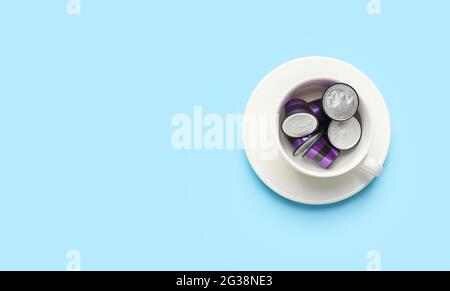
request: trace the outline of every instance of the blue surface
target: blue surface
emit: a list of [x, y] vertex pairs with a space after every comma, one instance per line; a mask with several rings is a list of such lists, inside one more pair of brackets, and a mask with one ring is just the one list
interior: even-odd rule
[[[3, 1], [0, 13], [0, 231], [0, 269], [66, 269], [68, 250], [79, 250], [81, 257], [81, 269], [202, 269], [211, 270], [234, 269], [347, 269], [366, 270], [366, 254], [373, 249], [380, 251], [383, 269], [450, 269], [450, 258], [448, 165], [450, 161], [448, 126], [450, 99], [447, 92], [450, 45], [448, 39], [450, 1], [382, 1], [382, 15], [369, 15], [366, 10], [367, 1], [133, 1], [81, 0], [81, 15], [67, 15], [65, 1]], [[313, 207], [296, 204], [277, 196], [259, 181], [248, 164], [242, 150], [173, 150], [170, 140], [174, 129], [170, 122], [175, 113], [193, 114], [193, 105], [201, 105], [206, 113], [242, 113], [250, 94], [260, 79], [276, 66], [295, 57], [321, 55], [342, 59], [363, 70], [378, 86], [385, 96], [392, 120], [392, 143], [384, 174], [356, 197], [334, 206]]]

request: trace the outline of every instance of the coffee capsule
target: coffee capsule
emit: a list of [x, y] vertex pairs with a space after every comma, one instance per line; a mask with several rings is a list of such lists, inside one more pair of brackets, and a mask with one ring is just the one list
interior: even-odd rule
[[288, 136], [292, 138], [298, 138], [307, 136], [314, 132], [318, 127], [319, 122], [315, 116], [309, 110], [307, 102], [301, 99], [291, 99], [285, 106], [285, 118], [282, 124], [282, 131]]
[[291, 139], [292, 144], [294, 148], [293, 156], [298, 156], [300, 155], [303, 156], [310, 148], [322, 135], [322, 133], [315, 133], [317, 134], [312, 134], [305, 137], [293, 139]]
[[319, 100], [315, 100], [308, 103], [310, 110], [313, 114], [318, 120], [320, 124], [321, 125], [329, 121], [329, 118], [324, 111], [322, 101], [322, 99], [317, 99]]
[[321, 167], [326, 169], [330, 167], [335, 160], [336, 160], [340, 153], [340, 151], [327, 143], [327, 140], [323, 137], [319, 138], [314, 144], [306, 153], [306, 157], [318, 162]]
[[327, 132], [329, 141], [332, 145], [338, 149], [343, 150], [347, 150], [352, 148], [357, 145], [361, 137], [362, 131], [361, 125], [358, 120], [354, 116], [348, 120], [344, 121], [332, 121], [329, 126]]
[[322, 99], [323, 107], [325, 112], [331, 119], [339, 121], [344, 121], [349, 119], [357, 112], [359, 104], [359, 100], [358, 95], [354, 89], [350, 86], [342, 83], [338, 83], [328, 88], [324, 94]]

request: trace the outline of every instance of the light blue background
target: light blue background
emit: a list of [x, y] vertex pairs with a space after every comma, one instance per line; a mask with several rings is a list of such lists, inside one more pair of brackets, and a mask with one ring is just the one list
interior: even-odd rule
[[[81, 0], [81, 15], [67, 15], [65, 1], [1, 1], [0, 14], [0, 269], [66, 269], [66, 253], [72, 249], [81, 251], [81, 269], [210, 270], [235, 269], [239, 270], [366, 269], [368, 250], [380, 250], [383, 269], [450, 269], [450, 257], [449, 124], [450, 97], [445, 88], [449, 83], [449, 1], [400, 1], [382, 0], [382, 15], [367, 15], [366, 0], [336, 1], [136, 1]], [[242, 150], [214, 151], [174, 151], [169, 140], [174, 129], [170, 124], [173, 114], [181, 112], [193, 116], [193, 105], [202, 105], [206, 113], [242, 113], [251, 92], [262, 77], [279, 64], [300, 56], [321, 55], [339, 58], [360, 68], [377, 84], [385, 96], [392, 119], [392, 143], [384, 174], [355, 198], [333, 206], [321, 207], [304, 206], [283, 199], [264, 186], [250, 168]]]

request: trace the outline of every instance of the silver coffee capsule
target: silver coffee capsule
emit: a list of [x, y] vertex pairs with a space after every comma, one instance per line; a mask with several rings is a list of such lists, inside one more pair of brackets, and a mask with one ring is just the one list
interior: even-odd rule
[[288, 102], [285, 106], [285, 114], [286, 116], [283, 122], [281, 127], [283, 132], [288, 136], [292, 138], [297, 138], [304, 137], [311, 134], [317, 129], [319, 124], [317, 119], [311, 112], [307, 104], [308, 103], [301, 99], [293, 99]]
[[336, 148], [340, 150], [347, 150], [352, 148], [357, 145], [361, 137], [362, 131], [361, 126], [358, 120], [354, 117], [353, 117], [345, 121], [332, 121], [328, 128], [328, 138], [331, 144]]
[[357, 112], [359, 104], [359, 99], [357, 94], [355, 90], [350, 86], [346, 84], [340, 83], [332, 86], [327, 89], [323, 96], [322, 102], [324, 111], [331, 119], [339, 121], [344, 121], [349, 119]]
[[292, 139], [291, 141], [294, 148], [293, 156], [298, 156], [300, 155], [303, 156], [313, 145], [322, 135], [323, 134], [319, 132], [319, 133], [312, 134], [308, 136], [301, 138]]

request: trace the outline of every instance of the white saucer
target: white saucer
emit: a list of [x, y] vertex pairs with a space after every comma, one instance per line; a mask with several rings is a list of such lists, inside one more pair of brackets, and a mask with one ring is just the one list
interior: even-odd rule
[[[331, 79], [348, 80], [353, 84], [356, 90], [372, 97], [368, 101], [370, 107], [376, 114], [377, 120], [374, 124], [373, 143], [369, 150], [370, 156], [384, 163], [389, 149], [391, 132], [389, 114], [383, 97], [373, 82], [363, 73], [354, 67], [341, 61], [324, 57], [307, 57], [294, 60], [278, 67], [268, 74], [257, 86], [248, 102], [245, 113], [245, 117], [263, 114], [277, 114], [277, 104], [288, 95], [290, 90], [299, 84], [310, 79], [327, 77]], [[316, 178], [305, 175], [297, 171], [287, 162], [282, 154], [278, 153], [275, 158], [271, 159], [262, 158], [261, 149], [250, 146], [249, 125], [244, 122], [243, 129], [243, 142], [246, 154], [250, 164], [261, 180], [276, 193], [288, 199], [301, 203], [318, 205], [335, 203], [351, 197], [366, 187], [374, 179], [361, 170], [356, 168], [341, 176], [330, 178]], [[270, 141], [273, 145], [277, 143]]]

